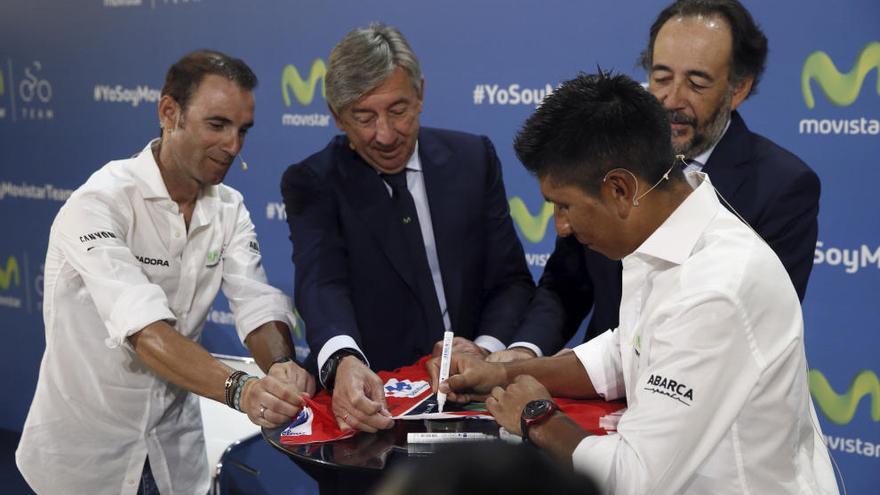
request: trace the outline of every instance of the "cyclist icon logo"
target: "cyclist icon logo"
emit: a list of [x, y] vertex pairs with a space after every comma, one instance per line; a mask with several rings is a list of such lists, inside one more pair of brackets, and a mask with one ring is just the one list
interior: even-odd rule
[[42, 69], [40, 61], [34, 61], [31, 67], [26, 67], [24, 70], [25, 76], [19, 84], [19, 94], [23, 102], [30, 103], [36, 98], [43, 103], [48, 103], [52, 97], [52, 85], [45, 79], [40, 78], [30, 69], [34, 68], [39, 73]]

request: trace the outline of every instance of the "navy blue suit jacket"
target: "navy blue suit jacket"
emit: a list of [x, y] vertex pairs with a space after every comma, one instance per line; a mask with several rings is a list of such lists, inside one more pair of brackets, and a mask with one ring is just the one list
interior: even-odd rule
[[[348, 144], [346, 136], [337, 136], [321, 151], [287, 169], [281, 184], [293, 246], [296, 305], [305, 322], [308, 343], [314, 357], [328, 340], [337, 335], [350, 335], [364, 352], [374, 370], [392, 370], [431, 352], [434, 342], [441, 340], [444, 328], [431, 281], [418, 278], [410, 265], [404, 242], [395, 229], [400, 220], [392, 211], [392, 202], [383, 180]], [[508, 345], [534, 292], [534, 283], [526, 265], [523, 250], [511, 220], [499, 162], [489, 138], [451, 131], [423, 128], [419, 131], [419, 152], [449, 315], [454, 334], [471, 339], [487, 333]]]
[[[796, 156], [765, 138], [749, 131], [738, 112], [732, 112], [730, 125], [703, 168], [718, 191], [765, 240], [781, 259], [801, 300], [804, 296], [813, 261], [818, 229], [817, 219], [821, 184], [816, 174]], [[528, 313], [513, 340], [535, 343], [545, 354], [557, 352], [573, 336], [592, 308], [592, 316], [585, 335], [586, 340], [618, 326], [622, 279], [622, 264], [582, 246], [572, 237], [557, 238], [555, 249], [547, 263]]]

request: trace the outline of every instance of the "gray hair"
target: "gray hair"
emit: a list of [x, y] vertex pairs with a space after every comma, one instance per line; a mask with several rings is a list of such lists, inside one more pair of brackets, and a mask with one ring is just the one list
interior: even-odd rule
[[338, 114], [349, 105], [384, 82], [398, 66], [405, 70], [416, 92], [420, 93], [422, 77], [419, 62], [403, 35], [395, 28], [379, 23], [372, 23], [366, 28], [357, 28], [348, 33], [333, 49], [329, 57], [328, 69], [325, 77], [326, 99], [331, 108]]

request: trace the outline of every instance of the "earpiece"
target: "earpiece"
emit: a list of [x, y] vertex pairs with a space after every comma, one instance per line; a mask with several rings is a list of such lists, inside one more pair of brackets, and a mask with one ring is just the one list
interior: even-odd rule
[[[625, 168], [616, 168], [608, 171], [602, 181], [603, 183], [606, 182], [608, 175], [615, 171], [622, 171], [631, 175], [635, 182], [635, 190], [632, 203], [633, 207], [639, 207], [639, 200], [644, 197], [658, 186], [665, 180], [669, 181], [669, 175], [675, 166], [675, 161], [656, 183], [646, 191], [639, 196], [638, 191], [639, 187], [637, 178], [633, 172]], [[676, 158], [684, 162], [684, 155], [676, 155]]]
[[685, 155], [681, 154], [678, 154], [674, 157], [678, 160], [682, 162], [683, 167], [686, 167], [688, 164], [685, 158]]

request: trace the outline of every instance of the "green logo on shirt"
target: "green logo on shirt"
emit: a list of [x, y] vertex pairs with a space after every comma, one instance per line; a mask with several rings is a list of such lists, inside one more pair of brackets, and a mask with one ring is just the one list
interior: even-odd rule
[[18, 263], [15, 257], [9, 256], [6, 261], [5, 268], [0, 267], [0, 289], [8, 290], [14, 281], [15, 286], [20, 286], [20, 273]]
[[220, 252], [218, 251], [210, 251], [207, 255], [207, 262], [210, 264], [214, 264], [218, 262], [220, 258]]
[[874, 422], [880, 421], [880, 381], [875, 373], [870, 370], [865, 370], [856, 375], [849, 388], [844, 394], [838, 395], [824, 376], [820, 371], [814, 369], [809, 371], [809, 381], [811, 394], [821, 410], [827, 418], [836, 424], [843, 425], [850, 423], [854, 416], [858, 405], [863, 397], [869, 396], [871, 405], [871, 417]]
[[817, 51], [810, 54], [804, 62], [801, 79], [802, 91], [806, 106], [811, 109], [815, 107], [815, 101], [810, 83], [814, 78], [829, 101], [838, 106], [847, 106], [853, 103], [860, 93], [864, 81], [868, 73], [873, 70], [877, 71], [877, 84], [876, 91], [880, 96], [880, 42], [874, 41], [865, 45], [858, 57], [852, 69], [847, 73], [840, 73], [831, 58], [824, 51]]
[[303, 79], [295, 66], [291, 64], [286, 65], [283, 70], [281, 83], [283, 99], [287, 108], [291, 106], [290, 90], [292, 91], [297, 101], [303, 106], [307, 106], [312, 103], [318, 82], [320, 79], [320, 86], [321, 96], [325, 98], [325, 91], [324, 80], [326, 72], [326, 66], [323, 60], [319, 58], [314, 60], [311, 66], [308, 79]]
[[546, 201], [537, 215], [532, 215], [529, 211], [524, 202], [520, 197], [514, 196], [509, 201], [510, 214], [521, 233], [529, 242], [536, 243], [542, 241], [546, 234], [547, 226], [551, 217], [553, 216], [553, 205]]

